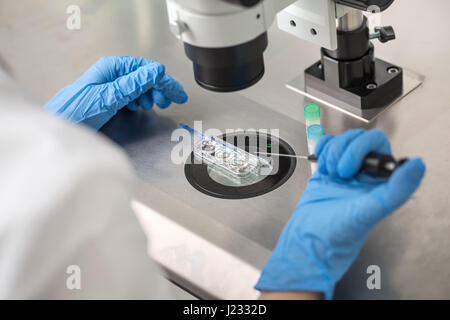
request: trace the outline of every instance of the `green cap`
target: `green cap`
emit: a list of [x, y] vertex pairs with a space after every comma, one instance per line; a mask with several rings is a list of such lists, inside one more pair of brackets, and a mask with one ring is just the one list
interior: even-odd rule
[[316, 104], [309, 104], [305, 106], [304, 111], [305, 119], [308, 121], [315, 121], [320, 120], [320, 106]]
[[307, 132], [308, 140], [314, 143], [317, 143], [321, 138], [324, 134], [324, 128], [320, 125], [313, 125], [308, 127]]

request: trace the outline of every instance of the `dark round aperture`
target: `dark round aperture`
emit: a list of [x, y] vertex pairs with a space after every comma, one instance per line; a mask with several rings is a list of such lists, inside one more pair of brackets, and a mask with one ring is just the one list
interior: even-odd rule
[[[211, 178], [207, 164], [195, 164], [193, 152], [185, 165], [185, 174], [187, 179], [193, 187], [201, 192], [210, 196], [225, 199], [244, 199], [259, 196], [270, 192], [276, 189], [285, 183], [290, 178], [294, 171], [296, 166], [296, 159], [288, 157], [279, 157], [279, 163], [277, 173], [267, 176], [262, 180], [250, 185], [240, 186], [233, 186], [222, 184]], [[235, 137], [239, 139], [245, 138], [245, 147], [254, 150], [271, 152], [271, 150], [278, 150], [280, 154], [296, 155], [294, 151], [285, 141], [278, 138], [274, 139], [269, 135], [264, 133], [253, 132], [247, 133], [243, 132], [241, 133], [227, 134], [220, 138], [229, 141], [236, 140]], [[250, 141], [256, 141], [256, 146], [249, 146]], [[268, 150], [266, 145], [262, 146], [260, 142], [270, 145]]]
[[263, 54], [268, 44], [267, 33], [264, 33], [255, 39], [243, 44], [231, 47], [217, 48], [206, 48], [194, 46], [187, 43], [184, 44], [186, 56], [194, 63], [194, 74], [196, 82], [202, 87], [210, 91], [227, 92], [242, 90], [251, 86], [260, 80], [264, 74], [264, 61]]
[[233, 4], [244, 6], [247, 7], [249, 7], [253, 6], [257, 4], [262, 0], [222, 0]]

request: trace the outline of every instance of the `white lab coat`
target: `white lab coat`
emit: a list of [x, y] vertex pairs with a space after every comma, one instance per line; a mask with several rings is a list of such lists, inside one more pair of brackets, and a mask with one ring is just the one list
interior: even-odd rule
[[130, 206], [135, 178], [131, 167], [124, 154], [105, 139], [84, 128], [67, 123], [47, 113], [41, 108], [29, 105], [0, 70], [0, 298], [21, 299], [25, 298], [60, 299], [101, 298], [110, 299], [156, 299], [173, 297], [173, 292], [155, 264], [146, 253], [146, 239]]

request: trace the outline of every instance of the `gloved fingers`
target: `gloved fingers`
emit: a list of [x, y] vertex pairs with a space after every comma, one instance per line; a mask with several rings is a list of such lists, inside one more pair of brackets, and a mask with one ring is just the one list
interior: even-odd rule
[[107, 89], [103, 95], [103, 100], [105, 104], [114, 107], [118, 110], [122, 107], [137, 99], [153, 87], [165, 73], [165, 68], [161, 63], [153, 62], [139, 68], [135, 71], [119, 78], [112, 82], [106, 84]]
[[369, 187], [367, 188], [372, 188], [381, 184], [383, 184], [387, 182], [389, 178], [382, 177], [378, 177], [370, 175], [363, 173], [359, 173], [356, 177], [356, 178], [355, 182], [359, 185], [363, 185]]
[[152, 109], [154, 103], [152, 94], [150, 93], [152, 92], [147, 92], [140, 96], [137, 101], [140, 106], [145, 110], [147, 111]]
[[382, 219], [388, 214], [393, 212], [406, 203], [418, 188], [425, 174], [426, 166], [420, 158], [414, 158], [405, 163], [395, 171], [387, 183], [379, 186], [367, 195], [379, 203], [383, 209], [379, 212], [372, 210], [367, 210], [363, 213], [369, 216], [366, 217], [366, 222], [374, 225]]
[[369, 153], [374, 152], [389, 155], [391, 154], [391, 146], [385, 134], [381, 131], [377, 129], [373, 129], [365, 132], [354, 139], [348, 146], [338, 161], [337, 168], [337, 172], [340, 177], [344, 179], [349, 179], [358, 173], [362, 166], [364, 159]]
[[159, 108], [164, 109], [168, 108], [171, 104], [171, 100], [165, 97], [161, 91], [154, 89], [152, 92], [153, 99], [155, 103]]
[[319, 158], [318, 168], [322, 174], [327, 174], [331, 176], [337, 176], [337, 169], [339, 161], [348, 145], [350, 145], [353, 140], [364, 133], [364, 129], [353, 129], [349, 130], [342, 134], [333, 138], [333, 140], [327, 143]]
[[128, 110], [133, 111], [137, 111], [139, 108], [139, 106], [137, 102], [135, 101], [130, 102], [127, 106]]
[[322, 152], [327, 144], [334, 138], [332, 135], [326, 135], [322, 137], [317, 144], [315, 150], [315, 154], [318, 158]]
[[184, 89], [180, 83], [172, 78], [169, 74], [165, 73], [159, 80], [155, 85], [155, 89], [159, 90], [169, 100], [178, 104], [182, 104], [187, 103], [188, 97]]
[[149, 64], [155, 63], [154, 61], [140, 57], [124, 56], [120, 56], [122, 57], [113, 57], [114, 63], [115, 61], [116, 70], [117, 74], [115, 75], [118, 77], [123, 76], [135, 71], [141, 67], [145, 66]]
[[155, 62], [151, 60], [140, 57], [124, 56], [112, 56], [108, 57], [104, 57], [97, 61], [94, 67], [98, 73], [102, 74], [106, 78], [106, 82], [110, 82], [115, 80], [120, 77], [126, 75], [135, 71], [139, 68]]
[[[328, 148], [329, 150], [330, 143], [327, 143], [323, 148], [318, 159], [317, 170], [318, 173], [326, 175], [328, 174], [326, 163], [326, 157], [328, 153]], [[331, 139], [332, 140], [335, 138]]]

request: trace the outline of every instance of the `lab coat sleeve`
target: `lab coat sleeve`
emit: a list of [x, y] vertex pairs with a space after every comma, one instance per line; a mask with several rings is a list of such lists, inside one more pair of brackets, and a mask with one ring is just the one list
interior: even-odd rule
[[173, 298], [173, 293], [157, 267], [147, 254], [145, 237], [130, 206], [133, 193], [134, 175], [125, 155], [105, 139], [88, 131], [53, 117], [36, 107], [29, 107], [25, 102], [11, 94], [10, 90], [4, 88], [0, 93], [0, 298], [25, 299], [31, 298], [54, 299], [158, 299]]

